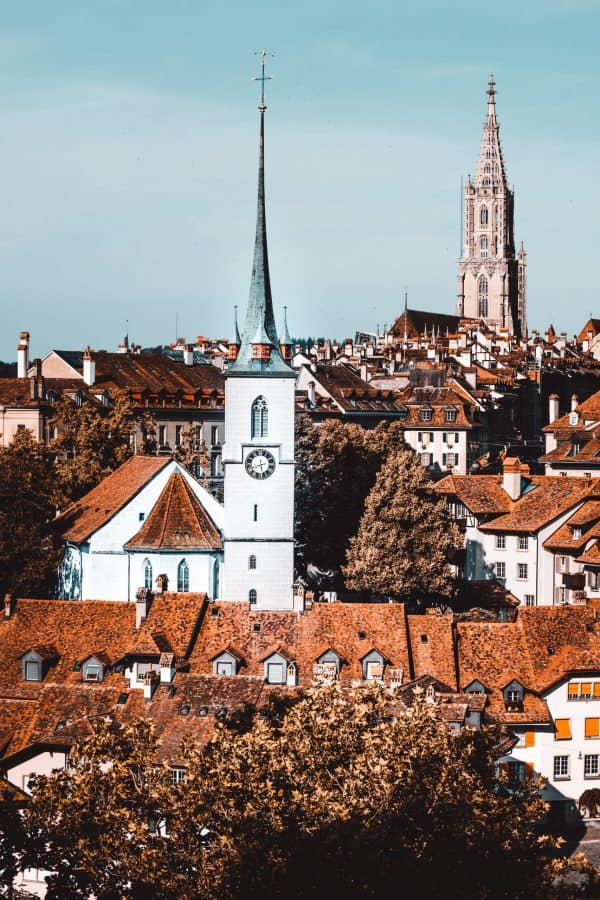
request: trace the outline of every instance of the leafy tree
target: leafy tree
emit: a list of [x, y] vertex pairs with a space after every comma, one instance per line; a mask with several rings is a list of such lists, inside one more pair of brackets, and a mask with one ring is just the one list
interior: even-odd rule
[[180, 432], [180, 443], [175, 449], [174, 458], [194, 473], [197, 479], [204, 487], [208, 487], [210, 471], [210, 459], [204, 438], [198, 436], [198, 426], [190, 421]]
[[378, 474], [373, 488], [366, 501], [364, 512], [356, 535], [351, 539], [344, 571], [347, 585], [354, 589], [365, 589], [417, 602], [450, 599], [454, 590], [454, 582], [450, 575], [449, 562], [462, 545], [462, 535], [447, 513], [445, 501], [434, 494], [431, 481], [411, 450], [398, 450], [389, 456]]
[[56, 405], [55, 414], [51, 423], [58, 428], [59, 434], [50, 444], [50, 448], [56, 455], [56, 475], [65, 497], [70, 501], [76, 500], [94, 487], [108, 474], [120, 465], [133, 453], [132, 436], [132, 406], [127, 397], [120, 395], [109, 406], [104, 406], [87, 397], [78, 405], [68, 398], [62, 398]]
[[51, 596], [61, 553], [53, 537], [51, 527], [61, 495], [56, 483], [52, 455], [44, 445], [36, 441], [29, 430], [20, 429], [8, 447], [0, 448], [0, 597], [6, 592], [35, 597]]
[[[238, 730], [219, 722], [213, 741], [204, 749], [188, 745], [186, 781], [171, 787], [166, 770], [156, 765], [157, 740], [147, 723], [139, 722], [117, 731], [103, 725], [76, 750], [76, 767], [37, 781], [24, 821], [38, 864], [53, 870], [47, 898], [174, 898], [291, 898], [394, 898], [416, 889], [419, 896], [447, 900], [579, 896], [574, 887], [561, 894], [566, 861], [549, 859], [557, 842], [541, 837], [535, 827], [545, 808], [535, 781], [509, 787], [494, 763], [495, 732], [468, 730], [456, 733], [437, 716], [435, 707], [418, 695], [412, 711], [399, 711], [394, 697], [380, 685], [349, 691], [335, 685], [312, 689], [298, 702]], [[169, 837], [154, 834], [150, 822], [165, 822]]]
[[384, 423], [372, 430], [366, 430], [355, 424], [348, 424], [333, 420], [327, 421], [317, 428], [306, 414], [297, 417], [296, 434], [295, 534], [297, 568], [302, 573], [310, 562], [321, 569], [338, 570], [344, 561], [350, 537], [356, 533], [367, 496], [373, 485], [377, 471], [388, 453], [403, 442], [402, 430], [395, 424]]

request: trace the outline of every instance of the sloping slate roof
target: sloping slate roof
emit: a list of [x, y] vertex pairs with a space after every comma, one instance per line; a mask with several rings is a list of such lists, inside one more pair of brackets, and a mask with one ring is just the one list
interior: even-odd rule
[[139, 532], [125, 544], [125, 549], [142, 550], [205, 550], [222, 549], [222, 540], [218, 530], [183, 476], [180, 472], [174, 472], [170, 478]]
[[182, 362], [160, 353], [132, 354], [109, 353], [105, 351], [98, 351], [96, 355], [96, 382], [94, 389], [130, 390], [134, 392], [147, 391], [151, 393], [163, 392], [170, 394], [179, 391], [192, 394], [198, 390], [210, 390], [222, 395], [224, 390], [224, 380], [221, 371], [213, 365], [187, 366]]
[[107, 477], [83, 497], [68, 507], [55, 521], [55, 526], [64, 540], [79, 544], [89, 539], [93, 533], [103, 526], [137, 494], [157, 473], [171, 462], [170, 458], [138, 455], [131, 458]]

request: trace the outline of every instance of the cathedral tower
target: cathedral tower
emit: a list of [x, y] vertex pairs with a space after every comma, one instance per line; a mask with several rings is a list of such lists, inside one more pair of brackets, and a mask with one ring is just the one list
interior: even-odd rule
[[294, 442], [295, 374], [284, 358], [286, 336], [280, 343], [274, 319], [268, 262], [264, 178], [264, 83], [269, 77], [264, 75], [265, 56], [263, 51], [261, 81], [260, 131], [256, 236], [249, 298], [244, 328], [228, 366], [225, 385], [224, 510], [224, 599], [248, 602], [257, 609], [291, 609], [293, 604], [294, 522]]
[[484, 126], [479, 162], [475, 182], [469, 175], [464, 192], [464, 241], [462, 255], [459, 265], [457, 304], [457, 315], [467, 318], [483, 319], [490, 325], [508, 328], [510, 332], [518, 336], [526, 335], [526, 253], [522, 245], [517, 257], [515, 253], [514, 224], [514, 193], [508, 186], [500, 141], [495, 102], [495, 83], [491, 75], [488, 87], [487, 117]]

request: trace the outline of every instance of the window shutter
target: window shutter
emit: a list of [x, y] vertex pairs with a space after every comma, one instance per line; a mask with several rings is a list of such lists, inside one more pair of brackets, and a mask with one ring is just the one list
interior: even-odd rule
[[534, 768], [534, 764], [529, 762], [525, 762], [525, 780], [533, 780], [535, 773]]
[[531, 747], [535, 746], [535, 731], [525, 731], [525, 747]]
[[595, 738], [600, 737], [600, 718], [585, 718], [585, 738]]
[[570, 719], [555, 719], [555, 740], [571, 740], [571, 726]]
[[591, 697], [591, 692], [592, 690], [591, 683], [582, 683], [581, 686], [581, 695], [584, 696]]
[[593, 688], [593, 695], [595, 699], [596, 699], [600, 698], [600, 682], [595, 682]]
[[568, 699], [578, 698], [579, 694], [579, 683], [570, 683], [568, 686]]

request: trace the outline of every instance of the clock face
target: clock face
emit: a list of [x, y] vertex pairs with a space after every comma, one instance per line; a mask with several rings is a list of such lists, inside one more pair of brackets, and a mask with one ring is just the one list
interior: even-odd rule
[[245, 461], [245, 467], [247, 472], [251, 477], [262, 480], [267, 478], [272, 475], [275, 470], [275, 459], [269, 451], [262, 449], [255, 449], [248, 454]]

